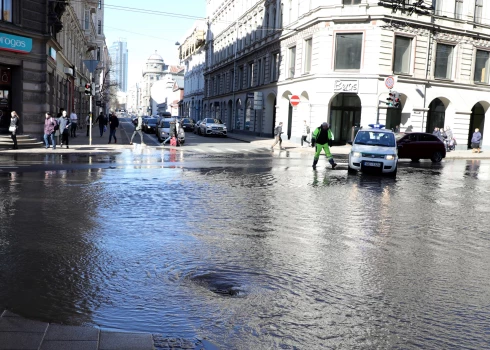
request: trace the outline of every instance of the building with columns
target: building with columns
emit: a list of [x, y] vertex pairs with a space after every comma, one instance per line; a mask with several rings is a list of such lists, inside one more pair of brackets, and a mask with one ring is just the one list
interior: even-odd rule
[[[313, 127], [324, 121], [330, 122], [337, 144], [344, 144], [352, 138], [353, 127], [379, 122], [390, 128], [400, 125], [401, 131], [431, 131], [436, 127], [452, 128], [460, 149], [466, 149], [475, 127], [483, 131], [483, 148], [490, 148], [490, 133], [485, 133], [485, 121], [490, 105], [490, 5], [480, 0], [439, 0], [414, 2], [408, 1], [337, 0], [241, 1], [211, 1], [208, 6], [210, 25], [207, 38], [205, 114], [221, 116], [233, 130], [271, 135], [273, 126], [280, 121], [284, 121], [287, 138], [299, 142], [304, 119]], [[401, 94], [401, 108], [391, 108], [386, 103], [390, 91], [385, 82], [387, 77], [393, 77], [394, 89]], [[289, 100], [292, 95], [300, 96], [300, 104], [294, 109]]]

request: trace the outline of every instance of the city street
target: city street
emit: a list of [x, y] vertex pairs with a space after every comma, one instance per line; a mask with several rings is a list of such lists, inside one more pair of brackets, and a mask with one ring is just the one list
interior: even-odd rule
[[186, 145], [177, 149], [151, 145], [153, 135], [144, 135], [148, 147], [122, 145], [117, 153], [85, 154], [77, 152], [62, 154], [3, 154], [0, 169], [0, 277], [3, 282], [0, 291], [0, 306], [28, 319], [70, 325], [82, 325], [127, 332], [145, 332], [189, 340], [206, 339], [223, 349], [319, 348], [453, 348], [462, 345], [475, 349], [487, 347], [490, 283], [485, 276], [490, 268], [486, 221], [490, 206], [490, 160], [446, 160], [439, 164], [402, 162], [396, 179], [371, 175], [347, 175], [346, 155], [335, 157], [340, 166], [332, 171], [323, 157], [316, 172], [311, 169], [311, 153], [270, 151], [266, 147], [230, 139], [208, 138], [187, 133]]

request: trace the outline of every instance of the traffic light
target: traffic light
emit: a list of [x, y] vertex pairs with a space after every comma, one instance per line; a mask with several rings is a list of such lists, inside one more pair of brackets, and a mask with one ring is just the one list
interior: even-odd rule
[[393, 107], [395, 108], [399, 108], [401, 104], [400, 98], [400, 94], [396, 91], [393, 91]]
[[95, 83], [92, 83], [91, 86], [91, 95], [94, 96], [95, 96], [96, 89], [95, 87]]
[[85, 85], [85, 95], [92, 95], [92, 88], [91, 84], [87, 83]]
[[394, 98], [394, 94], [391, 90], [389, 93], [389, 95], [386, 99], [386, 103], [388, 107], [392, 107], [393, 106]]

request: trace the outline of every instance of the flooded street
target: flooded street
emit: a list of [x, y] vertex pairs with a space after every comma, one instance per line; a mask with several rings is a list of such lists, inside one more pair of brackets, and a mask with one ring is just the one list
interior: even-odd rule
[[208, 339], [224, 349], [421, 348], [455, 348], [480, 349], [488, 347], [490, 310], [489, 252], [488, 219], [490, 212], [490, 161], [447, 160], [438, 165], [401, 163], [396, 180], [379, 176], [347, 175], [346, 159], [339, 159], [339, 170], [324, 169], [328, 162], [322, 157], [317, 172], [311, 170], [311, 157], [285, 152], [232, 155], [212, 155], [152, 149], [137, 151], [127, 150], [116, 156], [23, 156], [2, 159], [2, 164], [26, 165], [0, 171], [0, 306], [29, 318], [73, 325], [91, 325], [119, 330], [161, 333], [167, 336]]

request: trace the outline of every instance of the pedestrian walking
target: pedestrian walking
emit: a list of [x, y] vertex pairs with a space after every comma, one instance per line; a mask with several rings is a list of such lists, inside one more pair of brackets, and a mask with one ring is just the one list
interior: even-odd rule
[[302, 134], [301, 143], [301, 147], [308, 147], [307, 145], [303, 146], [303, 142], [309, 143], [307, 144], [310, 145], [310, 143], [311, 142], [307, 141], [307, 138], [310, 133], [310, 129], [309, 125], [308, 125], [306, 120], [304, 120], [303, 130]]
[[317, 128], [313, 131], [311, 143], [312, 147], [316, 147], [316, 151], [314, 157], [314, 161], [312, 166], [315, 171], [322, 149], [323, 149], [327, 158], [333, 169], [337, 166], [330, 151], [330, 147], [332, 146], [333, 136], [328, 123], [324, 122]]
[[16, 134], [19, 126], [20, 118], [15, 111], [12, 111], [11, 114], [11, 119], [9, 129], [10, 135], [11, 133], [11, 138], [13, 142], [13, 149], [18, 149], [17, 139]]
[[70, 136], [73, 137], [77, 137], [76, 132], [78, 125], [78, 118], [76, 112], [75, 114], [75, 110], [73, 110], [70, 115], [70, 120], [71, 124], [70, 131]]
[[275, 140], [272, 146], [271, 145], [271, 150], [273, 150], [276, 144], [279, 143], [280, 149], [282, 150], [286, 149], [282, 147], [282, 141], [281, 134], [283, 133], [282, 130], [283, 122], [280, 122], [278, 126], [275, 127], [274, 132]]
[[472, 153], [480, 153], [480, 145], [482, 136], [479, 130], [479, 128], [475, 128], [475, 131], [472, 136], [471, 143]]
[[103, 112], [101, 111], [98, 117], [96, 118], [95, 123], [97, 123], [98, 121], [99, 125], [100, 137], [102, 137], [104, 132], [106, 128], [107, 120]]
[[44, 131], [44, 135], [45, 149], [49, 148], [49, 140], [51, 140], [51, 145], [53, 150], [56, 149], [55, 133], [57, 129], [58, 128], [59, 128], [57, 120], [56, 120], [49, 111], [45, 115]]
[[61, 133], [61, 138], [60, 147], [62, 147], [64, 143], [68, 149], [69, 147], [69, 135], [71, 124], [70, 120], [67, 115], [67, 111], [63, 111], [62, 113], [62, 117], [58, 120], [60, 135]]
[[133, 143], [133, 140], [136, 134], [138, 133], [141, 139], [141, 145], [145, 145], [143, 138], [142, 129], [142, 117], [140, 116], [138, 116], [137, 121], [137, 125], [136, 123], [135, 129], [133, 133], [130, 141], [130, 145], [134, 144]]
[[114, 143], [117, 143], [116, 132], [117, 129], [119, 125], [119, 121], [115, 113], [112, 113], [110, 117], [109, 124], [110, 134], [108, 143], [110, 144], [111, 142], [112, 137], [114, 137]]

